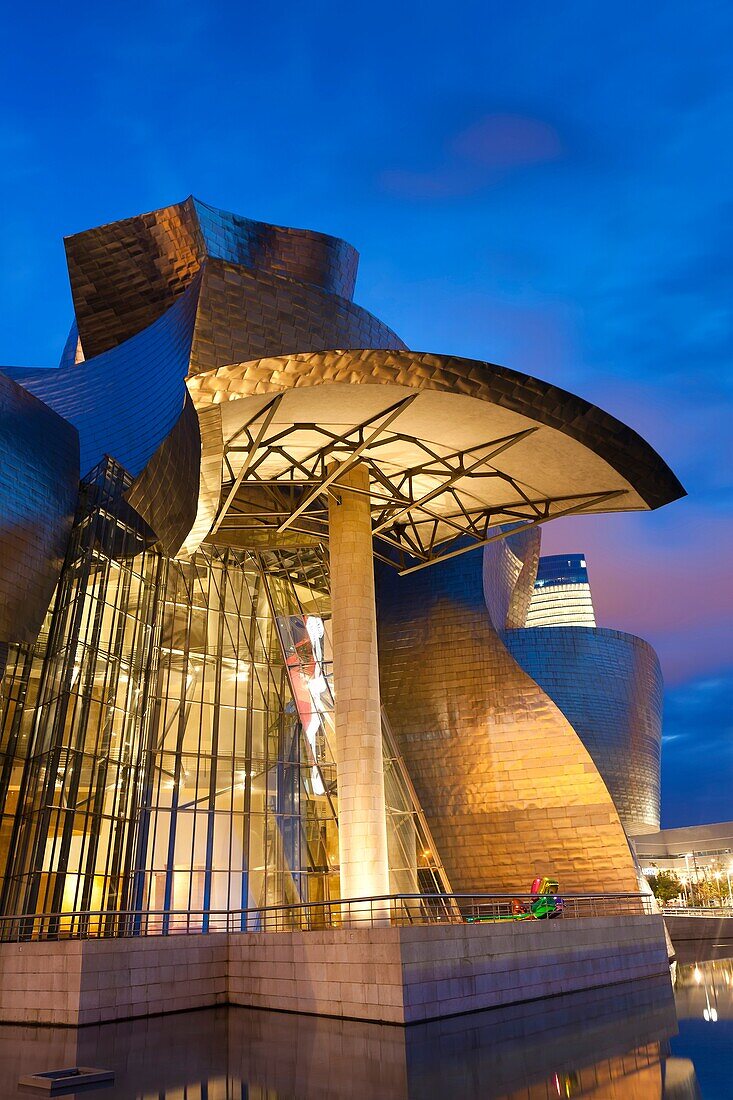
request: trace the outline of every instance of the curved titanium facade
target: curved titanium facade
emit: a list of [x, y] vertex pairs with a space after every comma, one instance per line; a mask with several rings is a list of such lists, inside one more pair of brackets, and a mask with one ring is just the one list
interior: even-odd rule
[[[157, 535], [164, 553], [174, 558], [195, 524], [200, 493], [200, 482], [202, 442], [198, 419], [190, 398], [186, 393], [184, 407], [174, 427], [133, 483], [125, 498]], [[192, 491], [182, 493], [179, 488], [184, 485]]]
[[640, 638], [614, 630], [573, 625], [524, 628], [539, 562], [546, 562], [542, 573], [551, 579], [567, 569], [567, 556], [540, 560], [540, 532], [535, 529], [486, 548], [486, 597], [491, 620], [511, 656], [561, 710], [588, 750], [613, 799], [627, 833], [635, 834], [659, 826], [663, 682], [659, 662], [652, 647]]
[[[535, 526], [569, 512], [657, 508], [684, 493], [673, 473], [636, 433], [592, 405], [548, 384], [485, 362], [409, 351], [390, 328], [351, 301], [359, 256], [348, 243], [326, 235], [253, 221], [189, 200], [76, 235], [65, 241], [76, 317], [57, 370], [15, 370], [0, 379], [2, 469], [0, 509], [9, 647], [0, 700], [0, 913], [43, 912], [53, 934], [68, 931], [67, 914], [106, 908], [104, 932], [114, 933], [118, 909], [155, 909], [198, 913], [190, 927], [208, 928], [213, 910], [338, 898], [347, 843], [363, 859], [344, 808], [355, 788], [375, 832], [387, 818], [387, 857], [373, 860], [392, 890], [526, 890], [536, 874], [557, 874], [565, 891], [636, 890], [634, 866], [609, 792], [567, 717], [509, 654], [499, 634], [523, 625], [540, 547]], [[369, 595], [349, 606], [349, 553], [328, 555], [329, 515], [344, 492], [361, 493], [360, 571], [371, 576], [371, 522], [377, 555], [410, 576], [380, 570], [378, 641], [383, 709], [374, 682], [367, 688], [373, 746], [382, 747], [385, 797], [371, 797], [381, 783], [346, 783], [337, 697], [360, 672], [355, 659], [338, 684], [333, 637], [356, 655], [375, 606]], [[466, 554], [510, 533], [506, 551]], [[331, 602], [331, 575], [339, 568], [342, 600]], [[639, 656], [637, 680], [654, 678]]]
[[499, 633], [506, 629], [523, 627], [526, 620], [539, 560], [541, 541], [541, 532], [539, 528], [533, 527], [486, 546], [484, 553], [484, 591], [486, 604], [492, 624]]
[[627, 832], [634, 834], [660, 828], [660, 776], [663, 686], [660, 664], [652, 647], [640, 638], [610, 629], [578, 627], [550, 627], [507, 631], [501, 636], [510, 654], [558, 706], [583, 741], [607, 786]]
[[552, 701], [510, 656], [488, 618], [484, 596], [481, 555], [471, 553], [402, 579], [387, 569], [378, 569], [378, 609], [381, 697], [455, 891], [525, 891], [536, 875], [552, 872], [569, 893], [598, 890], [635, 891], [636, 878], [624, 832], [609, 793], [575, 731]]
[[134, 476], [139, 473], [177, 422], [183, 408], [186, 394], [185, 379], [188, 367], [199, 286], [195, 283], [154, 323], [124, 343], [96, 357], [67, 368], [13, 370], [14, 378], [77, 428], [81, 447], [81, 473], [86, 475], [108, 454]]
[[[223, 212], [190, 199], [183, 203], [66, 238], [66, 248], [76, 315], [58, 370], [12, 368], [11, 376], [79, 429], [83, 475], [109, 454], [136, 478], [155, 454], [157, 459], [145, 482], [151, 488], [155, 471], [170, 469], [172, 450], [185, 444], [185, 469], [194, 470], [202, 465], [201, 445], [185, 412], [185, 376], [258, 356], [335, 347], [403, 348], [403, 343], [388, 327], [351, 301], [359, 254], [344, 241], [322, 234], [267, 225]], [[198, 517], [197, 531], [204, 533], [204, 516], [213, 511], [201, 501], [199, 481], [181, 472], [170, 480], [164, 497], [156, 488], [157, 503], [151, 504], [159, 520], [159, 536], [170, 553], [185, 541]], [[220, 491], [212, 461], [216, 446], [208, 449], [207, 480], [209, 496]], [[184, 517], [192, 521], [183, 534]]]
[[270, 225], [221, 211], [190, 197], [184, 202], [79, 233], [64, 240], [78, 331], [85, 358], [93, 358], [130, 338], [157, 320], [188, 287], [209, 258], [256, 271], [262, 276], [273, 276], [319, 287], [326, 293], [348, 299], [353, 295], [359, 254], [345, 241], [320, 233]]
[[389, 328], [367, 311], [348, 300], [317, 287], [247, 269], [222, 260], [210, 259], [205, 265], [191, 357], [190, 374], [194, 375], [233, 363], [245, 362], [266, 356], [277, 356], [303, 350], [318, 351], [334, 348], [403, 348], [403, 343]]
[[0, 373], [0, 566], [0, 642], [33, 642], [37, 636], [61, 570], [76, 503], [79, 474], [79, 443], [76, 429], [5, 374]]

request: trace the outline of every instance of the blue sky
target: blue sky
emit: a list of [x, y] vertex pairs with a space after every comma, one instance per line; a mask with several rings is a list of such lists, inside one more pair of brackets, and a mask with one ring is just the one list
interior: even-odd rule
[[233, 4], [210, 2], [187, 6], [153, 0], [122, 5], [17, 5], [6, 14], [0, 145], [2, 230], [0, 237], [0, 359], [8, 364], [51, 365], [58, 360], [71, 317], [61, 237], [69, 233], [178, 200], [191, 193], [215, 205], [268, 221], [315, 228], [345, 237], [363, 253], [355, 298], [393, 326], [411, 347], [486, 358], [548, 379], [593, 400], [643, 433], [673, 466], [691, 496], [653, 515], [567, 520], [545, 527], [545, 551], [585, 550], [601, 622], [648, 637], [660, 654], [668, 686], [663, 800], [666, 825], [732, 818], [733, 584], [731, 580], [733, 396], [731, 294], [733, 287], [733, 9], [728, 3], [523, 3]]

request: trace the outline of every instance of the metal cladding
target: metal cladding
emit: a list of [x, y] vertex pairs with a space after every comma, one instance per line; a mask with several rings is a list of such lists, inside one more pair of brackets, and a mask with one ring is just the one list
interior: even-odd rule
[[577, 626], [537, 628], [507, 631], [501, 638], [516, 661], [560, 708], [590, 753], [611, 794], [625, 828], [631, 834], [658, 829], [660, 818], [660, 776], [663, 686], [660, 664], [652, 647], [642, 639], [615, 630]]
[[[212, 272], [211, 297], [215, 298], [223, 283], [235, 283], [236, 272], [256, 272], [264, 287], [243, 279], [239, 289], [229, 286], [229, 310], [240, 309], [254, 315], [260, 302], [260, 329], [271, 336], [278, 325], [272, 311], [280, 306], [282, 328], [296, 335], [299, 315], [308, 310], [308, 287], [322, 293], [310, 299], [310, 306], [320, 306], [320, 313], [336, 312], [337, 300], [350, 305], [356, 278], [359, 254], [345, 241], [315, 232], [268, 225], [212, 208], [191, 197], [184, 202], [77, 234], [65, 241], [78, 332], [85, 358], [94, 357], [125, 341], [157, 320], [190, 285], [201, 268]], [[341, 321], [342, 341], [313, 345], [307, 338], [283, 349], [268, 346], [253, 353], [302, 350], [320, 346], [350, 346], [348, 320]], [[342, 311], [345, 318], [351, 317], [352, 333], [367, 326], [368, 319], [385, 334], [388, 330], [365, 311], [353, 306]], [[327, 318], [311, 307], [311, 322], [325, 324]], [[278, 291], [284, 292], [284, 282], [292, 283], [292, 295], [278, 300]], [[374, 346], [404, 346], [392, 333], [389, 343]]]
[[524, 627], [531, 599], [534, 580], [537, 572], [541, 545], [541, 531], [536, 527], [532, 527], [487, 546], [485, 550], [485, 598], [492, 624], [500, 633], [505, 629]]
[[198, 290], [194, 283], [169, 309], [151, 325], [122, 344], [96, 357], [66, 368], [14, 370], [13, 377], [77, 428], [81, 446], [81, 473], [87, 474], [107, 455], [113, 456], [133, 477], [137, 476], [178, 421], [186, 396], [185, 378], [188, 368]]
[[[197, 515], [201, 458], [201, 437], [198, 419], [189, 396], [186, 395], [184, 406], [176, 424], [135, 480], [125, 497], [156, 534], [163, 550], [168, 556], [175, 557], [195, 523]], [[194, 492], [180, 493], [178, 487], [182, 483]]]
[[[389, 490], [375, 516], [376, 533], [399, 568], [420, 567], [453, 550], [466, 534], [477, 545], [501, 535], [500, 525], [538, 523], [568, 512], [656, 508], [684, 493], [671, 471], [638, 435], [595, 407], [555, 387], [489, 363], [408, 351], [392, 331], [351, 301], [358, 254], [342, 241], [318, 233], [267, 226], [188, 200], [183, 203], [82, 233], [66, 240], [76, 319], [58, 370], [19, 370], [13, 376], [77, 427], [81, 438], [81, 471], [85, 474], [109, 454], [137, 478], [180, 421], [188, 385], [200, 421], [216, 403], [239, 403], [224, 416], [219, 490], [235, 483], [244, 460], [228, 453], [244, 447], [236, 435], [257, 422], [257, 407], [241, 399], [290, 391], [287, 435], [304, 426], [299, 439], [273, 441], [271, 433], [258, 444], [274, 453], [311, 455], [311, 468], [349, 450], [371, 463], [373, 487]], [[206, 507], [199, 496], [200, 479], [174, 478], [156, 513], [161, 541], [171, 553], [176, 543], [192, 551], [203, 534], [217, 488], [215, 462], [221, 444], [206, 435]], [[385, 435], [378, 415], [417, 393], [420, 399], [369, 455], [361, 446], [364, 423], [371, 422]], [[297, 456], [274, 471], [274, 480], [306, 481]], [[320, 447], [308, 443], [308, 431], [331, 420]], [[396, 439], [404, 445], [389, 457], [387, 444]], [[183, 535], [183, 517], [193, 517], [192, 528]], [[317, 388], [317, 401], [308, 403], [307, 390]], [[181, 446], [180, 427], [172, 443]], [[253, 467], [246, 481], [259, 479]], [[272, 423], [281, 431], [281, 414]]]
[[203, 249], [200, 231], [191, 200], [150, 213], [126, 219], [66, 238], [65, 245], [76, 322], [85, 359], [91, 359], [121, 344], [159, 319], [191, 284], [200, 269]]
[[61, 570], [76, 503], [79, 477], [79, 442], [76, 430], [49, 408], [6, 375], [0, 372], [0, 458], [2, 473], [0, 480], [0, 642], [33, 642], [37, 636]]
[[[631, 429], [573, 394], [491, 363], [410, 351], [392, 330], [352, 301], [359, 254], [336, 237], [253, 221], [189, 200], [78, 234], [65, 241], [75, 318], [57, 370], [17, 369], [0, 378], [2, 424], [0, 642], [34, 643], [57, 581], [53, 610], [36, 645], [10, 645], [0, 699], [0, 816], [1, 911], [38, 912], [137, 907], [198, 912], [205, 931], [211, 910], [335, 898], [349, 819], [345, 790], [340, 831], [334, 705], [340, 690], [332, 639], [346, 635], [358, 601], [340, 575], [339, 630], [331, 606], [331, 576], [349, 557], [328, 559], [329, 515], [349, 492], [362, 521], [362, 575], [369, 574], [369, 521], [380, 568], [378, 642], [383, 710], [373, 676], [365, 700], [382, 719], [370, 724], [375, 760], [383, 759], [390, 883], [429, 888], [524, 890], [538, 873], [558, 876], [564, 890], [636, 890], [635, 869], [615, 807], [587, 748], [611, 771], [625, 752], [653, 768], [654, 729], [638, 737], [639, 716], [658, 683], [648, 651], [597, 631], [580, 663], [616, 662], [619, 687], [606, 718], [590, 715], [580, 734], [548, 695], [563, 696], [580, 727], [602, 696], [579, 692], [536, 651], [537, 680], [521, 669], [499, 636], [509, 631], [519, 647], [539, 554], [538, 526], [567, 513], [654, 509], [685, 493], [663, 460]], [[641, 822], [655, 811], [619, 773], [617, 788]], [[352, 753], [351, 795], [358, 786], [359, 752]], [[639, 688], [627, 709], [621, 681]], [[364, 622], [375, 607], [362, 593]]]
[[[347, 242], [318, 233], [268, 225], [217, 210], [191, 198], [182, 203], [81, 233], [65, 240], [76, 316], [57, 370], [14, 368], [11, 376], [77, 427], [80, 436], [82, 475], [95, 468], [105, 455], [111, 456], [136, 478], [155, 454], [156, 464], [144, 483], [152, 485], [157, 469], [170, 467], [171, 447], [179, 450], [187, 423], [186, 465], [191, 466], [190, 446], [198, 447], [197, 465], [207, 461], [208, 498], [221, 492], [221, 467], [214, 473], [211, 446], [205, 460], [184, 409], [186, 376], [245, 358], [337, 347], [402, 348], [404, 343], [372, 314], [351, 302], [359, 256]], [[192, 551], [208, 529], [203, 517], [216, 510], [200, 499], [198, 477], [174, 476], [155, 506], [161, 542], [172, 553], [184, 544]], [[191, 517], [191, 528], [183, 532], [183, 517]], [[164, 446], [167, 436], [176, 431], [170, 446]]]
[[365, 310], [346, 299], [314, 286], [240, 267], [225, 261], [210, 258], [205, 265], [189, 373], [194, 375], [233, 363], [257, 359], [264, 355], [281, 355], [305, 349], [317, 351], [333, 348], [400, 348], [405, 346], [390, 329]]
[[640, 638], [614, 630], [574, 625], [524, 628], [539, 562], [540, 532], [536, 531], [533, 541], [528, 531], [486, 548], [486, 598], [491, 620], [511, 656], [561, 710], [588, 750], [613, 799], [627, 833], [633, 834], [659, 826], [663, 682], [659, 662], [652, 647]]
[[514, 891], [551, 867], [567, 891], [636, 891], [636, 877], [625, 835], [612, 800], [586, 749], [561, 711], [510, 656], [488, 618], [484, 596], [481, 555], [462, 556], [402, 579], [386, 568], [378, 569], [378, 614], [382, 700], [454, 890], [471, 892], [487, 888]]
[[[609, 469], [609, 488], [617, 488], [623, 480], [630, 498], [619, 503], [618, 509], [659, 507], [684, 495], [684, 490], [671, 470], [638, 434], [602, 410], [559, 388], [494, 364], [444, 355], [403, 351], [369, 349], [271, 357], [222, 367], [188, 382], [198, 408], [213, 400], [224, 402], [247, 396], [342, 383], [400, 387], [405, 390], [434, 391], [477, 400], [492, 406], [492, 415], [507, 424], [541, 427], [548, 430], [543, 457], [556, 470], [568, 452], [569, 440], [579, 444], [573, 454], [589, 466], [593, 457]], [[583, 471], [564, 470], [569, 485], [583, 477]], [[466, 435], [475, 433], [475, 424], [456, 426]], [[562, 450], [553, 456], [551, 443]], [[535, 460], [540, 460], [539, 448], [535, 448]], [[568, 441], [564, 449], [560, 437]], [[615, 510], [613, 505], [601, 510]]]

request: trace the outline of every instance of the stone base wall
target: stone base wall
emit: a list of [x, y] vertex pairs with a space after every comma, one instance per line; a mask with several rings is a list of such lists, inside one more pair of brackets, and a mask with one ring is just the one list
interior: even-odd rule
[[0, 1023], [37, 1023], [74, 1026], [225, 1004], [399, 1024], [408, 1024], [667, 973], [667, 953], [661, 916], [633, 916], [531, 922], [341, 930], [306, 933], [240, 933], [0, 945]]
[[218, 934], [85, 940], [0, 945], [0, 1022], [19, 1022], [75, 1026], [98, 1022], [226, 1004], [228, 949], [226, 933]]
[[688, 941], [723, 941], [733, 939], [733, 916], [708, 916], [702, 917], [667, 915], [665, 921], [673, 944]]

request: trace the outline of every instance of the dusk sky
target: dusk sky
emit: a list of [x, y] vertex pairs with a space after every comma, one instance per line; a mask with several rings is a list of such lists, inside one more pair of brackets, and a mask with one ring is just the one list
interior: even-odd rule
[[599, 622], [648, 638], [660, 655], [667, 685], [663, 766], [663, 825], [692, 824], [733, 818], [733, 538], [733, 322], [733, 7], [728, 3], [468, 3], [272, 4], [147, 2], [119, 5], [16, 5], [6, 13], [0, 141], [2, 218], [0, 237], [0, 363], [47, 366], [57, 363], [72, 316], [61, 236], [196, 195], [208, 203], [265, 221], [322, 230], [345, 238], [363, 254], [355, 298], [394, 328], [412, 348], [472, 356], [528, 372], [578, 393], [619, 417], [645, 436], [675, 470], [690, 496], [656, 513], [561, 520], [544, 528], [544, 552], [586, 552]]

